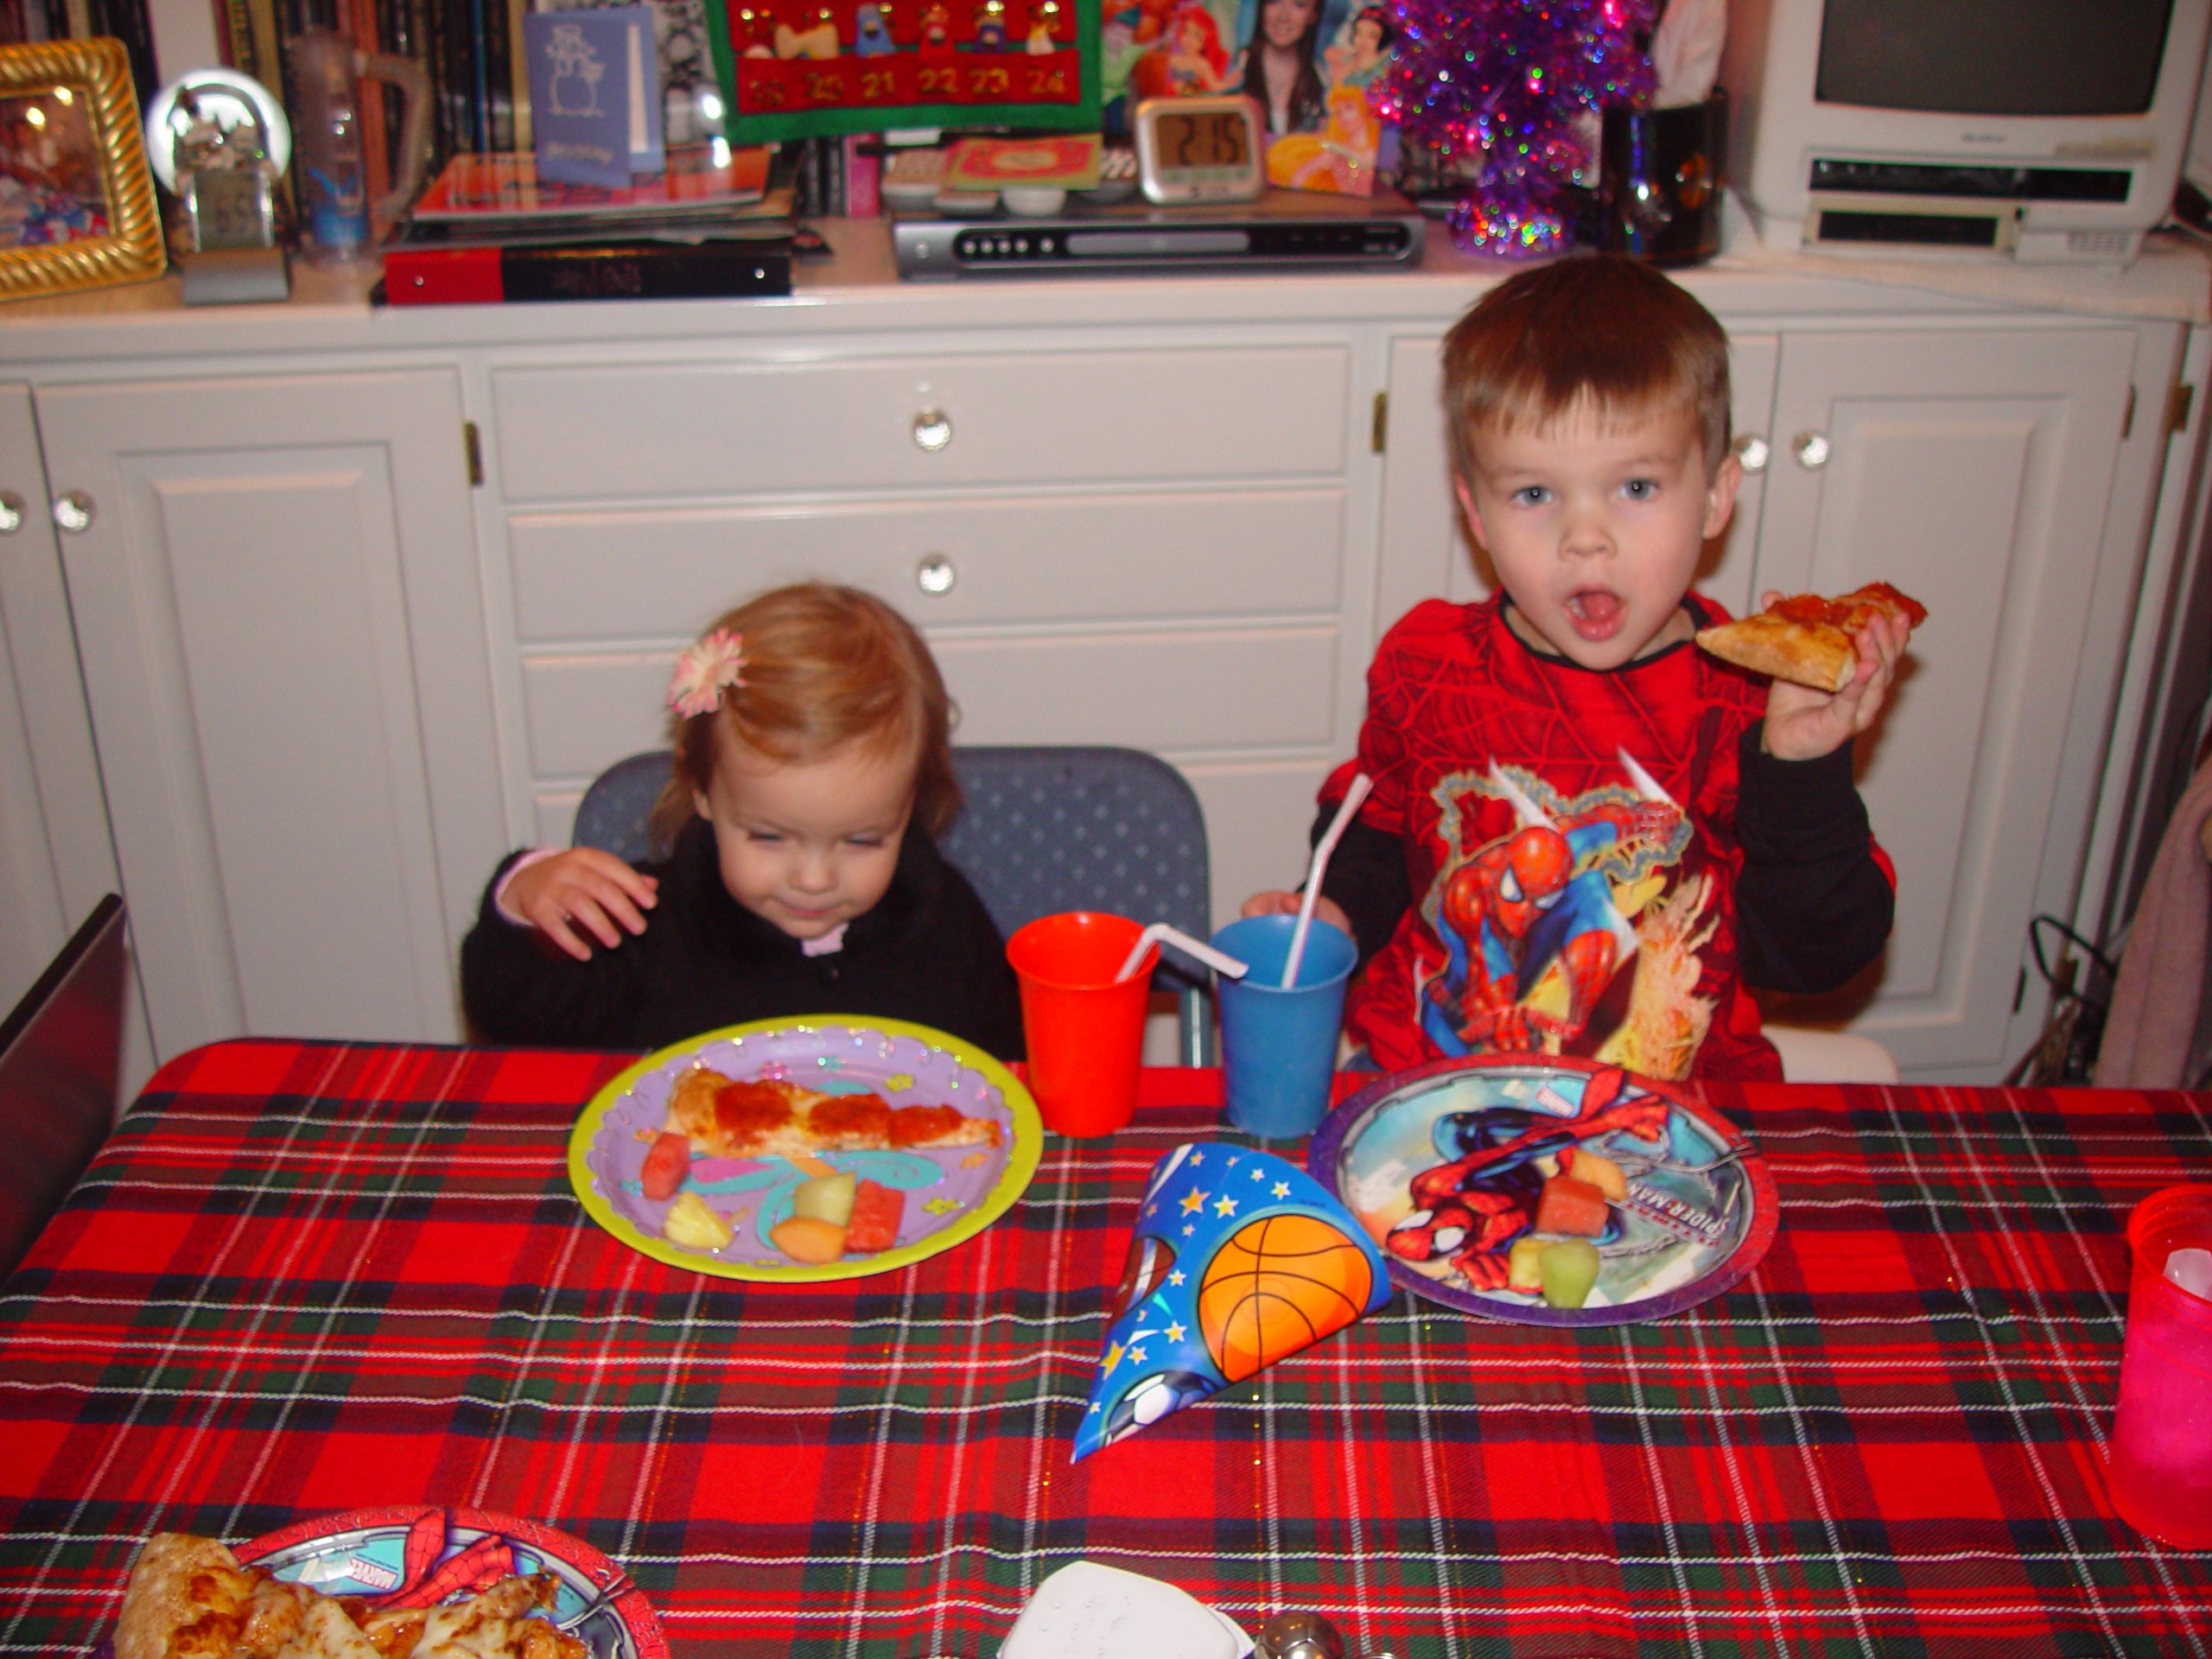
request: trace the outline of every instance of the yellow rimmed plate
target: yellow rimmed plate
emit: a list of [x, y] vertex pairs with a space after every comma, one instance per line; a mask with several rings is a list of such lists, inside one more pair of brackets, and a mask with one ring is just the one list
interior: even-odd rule
[[[1001, 1063], [969, 1043], [933, 1028], [901, 1021], [823, 1016], [817, 1020], [760, 1021], [712, 1032], [651, 1054], [610, 1081], [587, 1106], [570, 1137], [568, 1163], [572, 1186], [592, 1219], [623, 1243], [663, 1262], [717, 1276], [770, 1283], [804, 1283], [856, 1278], [910, 1266], [973, 1237], [1011, 1208], [1034, 1174], [1042, 1146], [1042, 1124], [1028, 1090]], [[784, 1078], [826, 1093], [875, 1093], [893, 1106], [944, 1105], [1001, 1123], [1000, 1144], [904, 1151], [833, 1151], [819, 1154], [830, 1165], [904, 1192], [906, 1210], [895, 1244], [883, 1251], [817, 1266], [793, 1262], [766, 1242], [771, 1228], [790, 1213], [790, 1192], [804, 1177], [788, 1160], [694, 1158], [684, 1190], [696, 1191], [734, 1227], [732, 1243], [711, 1253], [672, 1243], [660, 1232], [670, 1204], [645, 1198], [637, 1179], [644, 1157], [664, 1124], [667, 1097], [676, 1078], [694, 1065], [705, 1065], [734, 1079]]]

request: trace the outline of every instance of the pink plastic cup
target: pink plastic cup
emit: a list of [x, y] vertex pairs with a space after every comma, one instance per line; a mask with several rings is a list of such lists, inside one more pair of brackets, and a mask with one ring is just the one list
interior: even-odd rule
[[2165, 1189], [2141, 1201], [2131, 1215], [2127, 1231], [2133, 1261], [2119, 1397], [2110, 1447], [2110, 1491], [2114, 1507], [2137, 1529], [2179, 1548], [2212, 1549], [2212, 1300], [2194, 1294], [2164, 1276], [2168, 1255], [2187, 1247], [2212, 1249], [2212, 1185], [2190, 1185]]
[[1018, 976], [1029, 1083], [1046, 1128], [1074, 1137], [1109, 1135], [1126, 1126], [1134, 1114], [1149, 996], [1149, 976], [1159, 957], [1154, 945], [1126, 981], [1114, 977], [1144, 931], [1133, 920], [1105, 913], [1078, 912], [1039, 918], [1018, 930], [1008, 942], [1008, 957]]

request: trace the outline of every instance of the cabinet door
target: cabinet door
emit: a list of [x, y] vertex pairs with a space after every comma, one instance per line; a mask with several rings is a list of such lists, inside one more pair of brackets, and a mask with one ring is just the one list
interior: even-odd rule
[[[1440, 336], [1421, 335], [1395, 340], [1389, 346], [1389, 398], [1376, 620], [1376, 639], [1419, 601], [1433, 596], [1466, 603], [1487, 595], [1495, 585], [1486, 562], [1470, 544], [1452, 485], [1450, 454], [1441, 401]], [[1771, 334], [1745, 334], [1731, 335], [1732, 422], [1746, 470], [1731, 524], [1705, 552], [1698, 588], [1738, 615], [1750, 607], [1752, 550], [1758, 540], [1770, 413], [1778, 344]]]
[[1885, 578], [1930, 608], [1881, 727], [1861, 743], [1861, 785], [1878, 836], [1897, 866], [1898, 918], [1872, 1001], [1853, 1023], [1891, 1048], [1904, 1067], [1988, 1077], [2000, 1063], [2083, 647], [2135, 351], [2132, 330], [2083, 328], [1786, 335], [1756, 571], [1759, 587], [1834, 594]]
[[448, 1039], [457, 1034], [449, 965], [474, 894], [503, 837], [458, 389], [451, 373], [424, 372], [52, 387], [37, 395], [50, 482], [57, 499], [76, 493], [90, 520], [62, 540], [65, 565], [117, 848], [159, 1054], [236, 1033]]

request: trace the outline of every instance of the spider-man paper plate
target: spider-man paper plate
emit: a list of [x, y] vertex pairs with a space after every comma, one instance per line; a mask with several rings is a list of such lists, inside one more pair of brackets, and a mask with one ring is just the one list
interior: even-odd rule
[[[1771, 1244], [1779, 1198], [1764, 1163], [1738, 1129], [1679, 1090], [1611, 1066], [1574, 1059], [1488, 1056], [1440, 1061], [1383, 1077], [1339, 1105], [1310, 1141], [1307, 1168], [1382, 1243], [1391, 1278], [1408, 1291], [1460, 1311], [1514, 1322], [1571, 1326], [1638, 1323], [1671, 1315], [1718, 1295], [1752, 1270]], [[1596, 1285], [1581, 1307], [1553, 1307], [1540, 1294], [1505, 1287], [1505, 1263], [1513, 1241], [1532, 1231], [1540, 1191], [1567, 1148], [1607, 1159], [1625, 1174], [1627, 1198], [1607, 1205]]]

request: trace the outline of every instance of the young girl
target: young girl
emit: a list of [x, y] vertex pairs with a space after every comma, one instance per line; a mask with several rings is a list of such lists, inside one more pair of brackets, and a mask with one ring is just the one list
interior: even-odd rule
[[950, 702], [928, 648], [910, 625], [881, 601], [852, 589], [811, 583], [765, 593], [728, 613], [680, 658], [668, 695], [676, 751], [671, 776], [652, 818], [667, 859], [636, 869], [607, 851], [582, 848], [518, 854], [501, 865], [461, 953], [463, 1005], [474, 1029], [488, 1041], [654, 1049], [722, 1026], [773, 1017], [840, 1014], [910, 1020], [940, 1028], [1007, 1059], [1022, 1054], [1017, 989], [1001, 937], [979, 898], [932, 844], [960, 805], [949, 747]]

